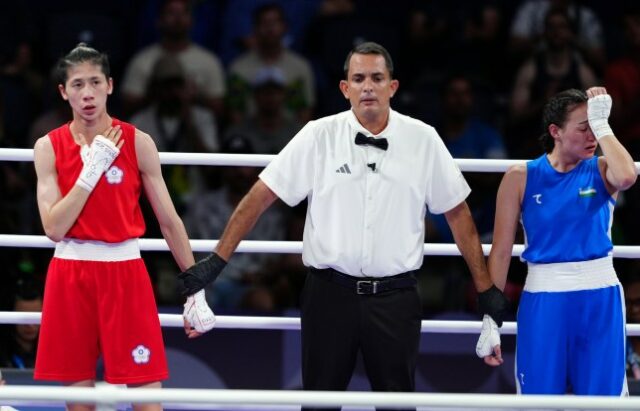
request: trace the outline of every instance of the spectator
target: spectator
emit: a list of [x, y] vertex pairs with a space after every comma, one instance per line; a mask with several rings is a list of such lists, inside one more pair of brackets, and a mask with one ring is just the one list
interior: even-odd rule
[[640, 118], [637, 114], [640, 110], [640, 6], [636, 5], [627, 7], [624, 13], [623, 18], [627, 50], [625, 55], [607, 65], [605, 71], [605, 84], [612, 98], [614, 103], [611, 115], [612, 122], [618, 131], [620, 140], [629, 145], [631, 153], [637, 156], [640, 152]]
[[237, 136], [244, 138], [251, 144], [253, 151], [262, 154], [277, 154], [301, 128], [301, 123], [285, 109], [286, 89], [286, 81], [281, 70], [276, 67], [265, 67], [258, 71], [252, 85], [252, 94], [256, 112], [236, 125], [232, 126], [227, 130], [225, 139], [232, 139]]
[[153, 136], [155, 144], [160, 152], [215, 152], [219, 149], [216, 120], [212, 113], [194, 103], [196, 91], [188, 81], [184, 66], [174, 54], [166, 54], [159, 57], [153, 66], [146, 94], [150, 99], [148, 107], [138, 112], [131, 118], [131, 122], [139, 128]]
[[307, 122], [311, 117], [315, 103], [315, 80], [309, 63], [301, 56], [285, 47], [283, 40], [287, 27], [283, 9], [276, 3], [259, 6], [253, 13], [254, 35], [254, 48], [235, 59], [231, 64], [229, 70], [229, 97], [228, 102], [232, 123], [238, 123], [242, 117], [248, 113], [252, 113], [254, 109], [249, 102], [251, 93], [251, 85], [260, 70], [264, 68], [278, 68], [282, 73], [286, 86], [286, 99], [285, 103], [288, 110], [295, 114], [301, 122]]
[[[469, 78], [463, 75], [452, 75], [445, 82], [442, 88], [441, 95], [442, 116], [437, 128], [447, 148], [454, 158], [472, 158], [505, 159], [507, 155], [503, 139], [498, 130], [473, 114], [476, 108], [474, 92], [474, 88]], [[481, 238], [485, 240], [490, 240], [495, 210], [495, 201], [494, 194], [497, 189], [499, 182], [496, 175], [485, 173], [467, 175], [468, 181], [472, 189], [472, 194], [469, 198], [469, 205]], [[441, 216], [433, 216], [442, 241], [452, 242], [453, 238], [445, 219]]]
[[[627, 323], [632, 324], [636, 324], [640, 323], [640, 278], [636, 277], [631, 277], [623, 284], [625, 297]], [[640, 337], [628, 337], [627, 344], [626, 362], [627, 378], [631, 381], [640, 381]]]
[[474, 86], [469, 78], [464, 75], [451, 75], [444, 83], [441, 94], [442, 114], [439, 130], [444, 142], [454, 158], [477, 158], [500, 159], [506, 158], [506, 151], [501, 134], [492, 126], [475, 115], [477, 109]]
[[[469, 70], [469, 74], [483, 83], [504, 93], [510, 88], [512, 80], [512, 74], [515, 68], [512, 59], [504, 53], [507, 42], [508, 30], [505, 6], [494, 0], [470, 3], [468, 9], [463, 15], [460, 29], [455, 31], [460, 33], [460, 48], [454, 53], [449, 52], [450, 57], [455, 63], [454, 67], [461, 69], [465, 68]], [[496, 64], [497, 60], [501, 64]]]
[[518, 71], [511, 97], [510, 108], [510, 114], [513, 128], [510, 133], [510, 143], [513, 157], [530, 158], [537, 155], [538, 147], [537, 138], [540, 132], [539, 121], [545, 101], [560, 91], [572, 88], [584, 90], [592, 86], [596, 83], [595, 75], [590, 67], [583, 61], [578, 51], [573, 45], [574, 34], [571, 27], [571, 22], [566, 12], [561, 9], [551, 9], [545, 19], [545, 27], [543, 36], [545, 47], [526, 62]]
[[[194, 103], [195, 95], [192, 87], [187, 81], [183, 66], [174, 54], [166, 54], [159, 57], [153, 67], [147, 93], [150, 99], [148, 107], [135, 114], [130, 121], [138, 128], [150, 134], [160, 152], [215, 152], [219, 150], [216, 119], [210, 111]], [[171, 197], [179, 214], [183, 213], [191, 195], [201, 183], [201, 168], [185, 165], [173, 165], [164, 167], [164, 172]]]
[[[403, 86], [413, 90], [415, 85], [421, 81], [440, 79], [447, 63], [443, 57], [448, 45], [446, 35], [449, 28], [449, 23], [442, 5], [431, 2], [416, 3], [407, 15], [402, 44], [399, 54], [399, 61], [398, 68], [399, 76], [403, 78]], [[420, 50], [419, 54], [415, 50]]]
[[[399, 55], [401, 46], [401, 29], [405, 23], [395, 17], [409, 6], [409, 2], [394, 2], [393, 7], [375, 8], [381, 4], [373, 0], [361, 3], [355, 0], [323, 0], [318, 15], [310, 24], [305, 42], [305, 49], [312, 60], [317, 78], [319, 100], [317, 110], [319, 116], [325, 116], [350, 108], [341, 93], [337, 92], [335, 85], [345, 78], [342, 69], [345, 55], [356, 45], [369, 41], [379, 42], [393, 55]], [[385, 9], [384, 17], [375, 11]], [[415, 49], [420, 51], [416, 55], [426, 51], [422, 49]], [[410, 82], [409, 78], [405, 73], [404, 77]]]
[[[10, 326], [7, 335], [3, 336], [2, 346], [0, 350], [0, 367], [19, 368], [19, 369], [34, 368], [40, 326], [37, 324], [19, 324]], [[18, 279], [12, 306], [12, 311], [17, 312], [42, 312], [42, 285], [34, 278], [23, 278]]]
[[[638, 4], [628, 5], [623, 14], [623, 24], [626, 41], [626, 54], [608, 64], [605, 70], [605, 84], [614, 102], [611, 114], [611, 121], [618, 131], [619, 137], [634, 158], [640, 156], [640, 107], [640, 8]], [[617, 210], [618, 218], [626, 244], [637, 244], [640, 240], [640, 222], [637, 211], [640, 204], [640, 190], [633, 189], [624, 193], [624, 199]]]
[[132, 59], [125, 72], [122, 88], [123, 107], [127, 113], [132, 113], [144, 106], [150, 98], [146, 93], [151, 80], [154, 64], [165, 53], [173, 54], [179, 59], [195, 92], [195, 102], [211, 109], [219, 118], [223, 110], [223, 97], [225, 93], [224, 73], [222, 65], [216, 56], [207, 50], [191, 42], [189, 31], [192, 25], [191, 4], [190, 0], [165, 0], [162, 6], [157, 24], [160, 35], [160, 41], [138, 52]]
[[[257, 7], [270, 3], [274, 3], [274, 0], [242, 0], [221, 2], [224, 4], [220, 21], [220, 33], [217, 42], [220, 57], [226, 66], [242, 53], [254, 47], [255, 41], [253, 30], [252, 14]], [[305, 33], [311, 19], [317, 14], [319, 6], [322, 0], [276, 0], [278, 5], [282, 7], [287, 17], [287, 31], [283, 39], [285, 45], [295, 50], [301, 46], [300, 42]], [[220, 0], [210, 0], [218, 2]]]
[[594, 12], [586, 6], [571, 0], [527, 0], [517, 9], [511, 28], [511, 48], [512, 52], [525, 57], [542, 45], [546, 24], [546, 16], [551, 9], [563, 10], [568, 16], [570, 25], [574, 27], [576, 48], [583, 53], [591, 65], [598, 69], [603, 67], [605, 60], [605, 55], [602, 24]]
[[28, 6], [22, 3], [4, 2], [0, 6], [0, 116], [4, 117], [2, 122], [3, 134], [0, 138], [4, 147], [23, 148], [29, 148], [29, 142], [26, 137], [30, 125], [40, 109], [40, 99], [45, 83], [44, 79], [35, 66], [37, 56], [34, 52], [35, 23], [29, 13]]

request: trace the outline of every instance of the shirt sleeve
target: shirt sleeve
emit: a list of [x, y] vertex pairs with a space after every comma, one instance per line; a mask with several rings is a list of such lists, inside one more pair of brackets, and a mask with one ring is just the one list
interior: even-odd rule
[[426, 195], [425, 201], [429, 209], [432, 214], [441, 214], [450, 210], [465, 200], [471, 191], [459, 168], [437, 133], [433, 130], [435, 136], [432, 149], [428, 160], [430, 165], [429, 173], [430, 177], [427, 182]]
[[315, 140], [317, 131], [314, 122], [310, 122], [299, 131], [276, 157], [261, 173], [259, 177], [273, 192], [289, 206], [294, 206], [307, 197], [312, 191], [317, 159], [315, 154], [316, 150]]

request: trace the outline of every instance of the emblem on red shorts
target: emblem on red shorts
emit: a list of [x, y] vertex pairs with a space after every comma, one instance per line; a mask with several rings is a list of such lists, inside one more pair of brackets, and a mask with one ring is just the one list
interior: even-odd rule
[[139, 345], [133, 349], [131, 353], [133, 359], [136, 364], [145, 364], [149, 362], [149, 358], [151, 353], [149, 349], [143, 345]]

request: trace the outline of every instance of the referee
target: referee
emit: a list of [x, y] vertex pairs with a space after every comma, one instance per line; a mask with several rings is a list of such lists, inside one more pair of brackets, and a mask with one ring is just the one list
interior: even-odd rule
[[[500, 326], [507, 301], [490, 280], [478, 235], [465, 199], [470, 192], [470, 188], [434, 128], [390, 109], [390, 101], [400, 85], [393, 77], [393, 64], [389, 53], [379, 44], [368, 42], [356, 46], [347, 56], [344, 67], [345, 79], [340, 82], [340, 91], [351, 104], [350, 110], [309, 122], [262, 172], [258, 180], [233, 213], [214, 253], [181, 274], [185, 295], [193, 294], [217, 277], [241, 240], [251, 229], [261, 214], [279, 197], [291, 207], [308, 198], [308, 204], [303, 240], [303, 262], [309, 269], [302, 297], [302, 358], [303, 386], [305, 390], [345, 390], [352, 376], [358, 351], [362, 353], [367, 374], [374, 391], [414, 391], [414, 378], [419, 342], [422, 311], [414, 273], [422, 266], [426, 210], [444, 214], [471, 272], [480, 297], [480, 308]], [[197, 332], [186, 328], [191, 337]]]

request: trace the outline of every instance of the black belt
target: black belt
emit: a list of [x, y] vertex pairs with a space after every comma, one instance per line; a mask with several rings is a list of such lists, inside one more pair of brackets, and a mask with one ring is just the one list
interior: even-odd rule
[[322, 269], [318, 269], [313, 267], [309, 267], [309, 272], [322, 278], [340, 285], [353, 291], [357, 294], [365, 295], [377, 294], [393, 290], [414, 287], [418, 284], [415, 275], [416, 271], [412, 271], [392, 276], [375, 278], [369, 277], [356, 277], [342, 273], [332, 268]]

